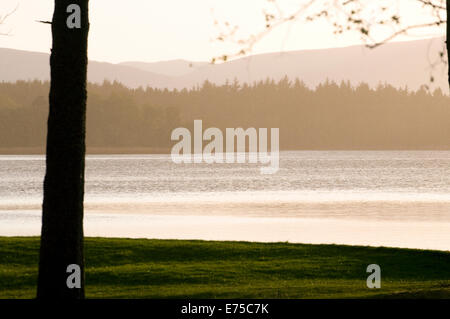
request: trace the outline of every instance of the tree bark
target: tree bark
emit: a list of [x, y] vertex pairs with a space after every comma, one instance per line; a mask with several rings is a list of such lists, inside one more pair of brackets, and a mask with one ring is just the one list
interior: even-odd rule
[[[85, 161], [85, 125], [87, 92], [86, 91], [87, 63], [88, 63], [87, 48], [89, 25], [88, 12], [88, 0], [55, 0], [54, 14], [51, 27], [53, 44], [50, 58], [51, 76], [51, 82], [49, 98], [50, 104], [48, 122], [46, 161], [40, 254], [37, 298], [66, 298], [75, 299], [84, 298], [84, 272], [83, 227], [84, 177]], [[81, 269], [81, 288], [69, 288], [66, 283], [68, 276], [67, 267], [71, 264], [77, 264]], [[69, 28], [67, 20], [70, 15], [67, 8], [72, 4], [76, 4], [80, 6], [81, 28]]]
[[449, 21], [450, 15], [450, 0], [447, 0], [446, 3], [446, 11], [447, 15], [446, 22], [446, 40], [447, 56], [448, 76], [448, 82], [450, 88], [450, 38], [449, 40], [450, 34], [450, 19]]

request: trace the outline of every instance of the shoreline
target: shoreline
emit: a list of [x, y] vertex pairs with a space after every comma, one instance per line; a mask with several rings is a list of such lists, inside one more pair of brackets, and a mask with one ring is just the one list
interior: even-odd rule
[[[265, 245], [269, 246], [274, 245], [306, 246], [315, 247], [330, 247], [353, 248], [375, 250], [380, 249], [404, 251], [439, 253], [450, 254], [450, 250], [425, 249], [417, 248], [399, 247], [377, 246], [354, 244], [312, 243], [304, 243], [284, 241], [269, 241], [265, 242], [261, 241], [235, 240], [213, 240], [197, 239], [159, 238], [126, 237], [91, 236], [85, 236], [82, 237], [87, 241], [96, 240], [109, 241], [113, 242], [118, 241], [128, 241], [135, 242], [142, 241], [153, 242], [161, 242], [180, 243], [189, 242], [203, 244], [229, 244], [260, 245], [264, 246]], [[14, 235], [10, 236], [0, 235], [0, 242], [3, 240], [36, 240], [40, 241], [41, 235], [21, 236]]]
[[[85, 213], [84, 232], [87, 237], [124, 238], [192, 240], [231, 241], [266, 242], [284, 242], [310, 244], [325, 244], [348, 245], [379, 247], [391, 247], [417, 249], [429, 249], [443, 251], [450, 251], [450, 221], [420, 221], [360, 219], [329, 217], [325, 218], [303, 217], [263, 217], [241, 216], [189, 215], [140, 214], [126, 213], [122, 214], [112, 213]], [[41, 213], [36, 211], [22, 213], [5, 213], [1, 215], [0, 235], [9, 236], [35, 236], [40, 235], [41, 227]]]
[[[283, 241], [261, 241], [239, 240], [221, 240], [194, 238], [161, 238], [129, 237], [125, 236], [123, 237], [101, 236], [88, 236], [84, 235], [84, 240], [98, 240], [113, 241], [117, 240], [144, 241], [157, 241], [180, 242], [193, 242], [214, 244], [215, 243], [232, 244], [279, 245], [316, 246], [329, 246], [347, 248], [388, 249], [392, 250], [425, 252], [448, 253], [450, 254], [450, 248], [445, 250], [437, 249], [418, 248], [410, 247], [382, 246], [355, 244], [322, 243], [297, 242]], [[0, 235], [0, 240], [29, 239], [36, 239], [40, 240], [41, 235]]]
[[[157, 154], [166, 155], [171, 155], [171, 147], [143, 147], [139, 146], [133, 147], [88, 147], [86, 149], [86, 155], [159, 155]], [[440, 146], [416, 147], [368, 147], [364, 148], [358, 147], [353, 148], [343, 147], [324, 147], [288, 149], [280, 148], [280, 152], [303, 151], [450, 151], [450, 145], [438, 145]], [[0, 147], [0, 155], [45, 155], [46, 151], [45, 146], [36, 146], [32, 147]]]

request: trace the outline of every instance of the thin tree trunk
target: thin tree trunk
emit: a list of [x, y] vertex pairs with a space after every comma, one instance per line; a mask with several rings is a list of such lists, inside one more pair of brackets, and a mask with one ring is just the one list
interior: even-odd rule
[[450, 0], [447, 0], [446, 3], [446, 10], [447, 14], [446, 25], [446, 38], [447, 56], [448, 76], [448, 83], [450, 87], [450, 18]]
[[[88, 0], [55, 0], [55, 5], [52, 23], [52, 33], [53, 45], [50, 59], [51, 73], [51, 83], [49, 99], [50, 103], [48, 122], [46, 166], [46, 173], [44, 183], [44, 193], [41, 240], [37, 298], [84, 298], [84, 273], [83, 228], [84, 175], [85, 163], [85, 125], [87, 92], [86, 87], [87, 65], [87, 44], [89, 24], [88, 13]], [[69, 288], [66, 283], [68, 277], [67, 268], [69, 264], [77, 264], [81, 269], [81, 288]], [[67, 19], [70, 15], [66, 10], [70, 4], [77, 4], [81, 9], [81, 28], [68, 28]]]

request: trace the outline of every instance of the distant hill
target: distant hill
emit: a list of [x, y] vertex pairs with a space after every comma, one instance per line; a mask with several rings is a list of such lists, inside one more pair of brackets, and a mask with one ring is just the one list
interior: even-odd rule
[[[129, 87], [148, 86], [159, 88], [190, 88], [207, 80], [217, 84], [223, 84], [227, 79], [231, 81], [236, 78], [241, 83], [258, 81], [270, 78], [278, 80], [287, 75], [291, 79], [300, 78], [309, 86], [314, 86], [327, 79], [337, 81], [348, 80], [353, 84], [365, 82], [374, 87], [380, 83], [388, 83], [398, 87], [407, 86], [411, 89], [417, 89], [424, 84], [428, 84], [432, 73], [436, 81], [430, 86], [442, 88], [444, 92], [448, 92], [446, 68], [442, 63], [432, 69], [431, 65], [439, 59], [439, 51], [443, 49], [444, 38], [389, 43], [373, 50], [360, 46], [327, 49], [295, 51], [254, 55], [215, 65], [204, 62], [194, 62], [178, 60], [151, 63], [139, 62], [127, 62], [115, 64], [90, 61], [88, 77], [89, 81], [99, 83], [106, 79], [112, 81], [116, 80]], [[33, 79], [49, 80], [49, 54], [5, 49], [0, 49], [0, 81], [10, 81]]]
[[[18, 80], [32, 80], [36, 79], [43, 80], [50, 80], [49, 54], [1, 48], [0, 49], [0, 81], [9, 82], [14, 82]], [[101, 83], [106, 79], [112, 81], [116, 80], [130, 87], [146, 86], [163, 87], [170, 86], [172, 82], [171, 78], [167, 76], [150, 72], [129, 66], [93, 61], [89, 61], [88, 78], [90, 82]]]
[[201, 67], [205, 67], [210, 63], [206, 62], [195, 62], [184, 60], [178, 59], [180, 60], [173, 60], [157, 62], [152, 63], [138, 62], [125, 62], [118, 64], [120, 65], [133, 67], [139, 69], [150, 72], [162, 74], [167, 76], [176, 77], [183, 76], [191, 73]]
[[439, 59], [439, 52], [443, 49], [444, 39], [427, 40], [390, 43], [375, 49], [369, 49], [363, 46], [315, 50], [294, 51], [279, 53], [262, 54], [248, 57], [217, 65], [199, 68], [180, 79], [178, 83], [198, 83], [206, 79], [218, 84], [235, 77], [241, 82], [249, 82], [256, 81], [269, 77], [279, 80], [286, 75], [291, 79], [299, 76], [308, 86], [314, 86], [328, 79], [340, 82], [348, 80], [353, 84], [365, 82], [372, 86], [385, 82], [397, 87], [405, 85], [413, 89], [417, 89], [424, 84], [429, 84], [430, 75], [432, 71], [436, 82], [433, 87], [439, 87], [448, 92], [446, 66], [442, 63], [432, 70], [431, 63]]

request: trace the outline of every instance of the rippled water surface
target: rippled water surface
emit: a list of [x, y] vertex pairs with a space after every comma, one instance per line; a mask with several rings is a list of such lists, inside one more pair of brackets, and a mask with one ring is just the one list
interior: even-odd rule
[[[450, 219], [450, 151], [296, 151], [280, 153], [280, 170], [274, 175], [260, 175], [260, 164], [173, 164], [169, 155], [104, 155], [88, 156], [86, 163], [86, 231], [88, 235], [169, 238], [238, 239], [268, 241], [327, 242], [450, 249], [449, 229]], [[39, 234], [40, 208], [42, 200], [42, 183], [45, 172], [45, 161], [43, 156], [0, 156], [0, 235]]]

